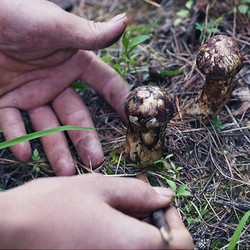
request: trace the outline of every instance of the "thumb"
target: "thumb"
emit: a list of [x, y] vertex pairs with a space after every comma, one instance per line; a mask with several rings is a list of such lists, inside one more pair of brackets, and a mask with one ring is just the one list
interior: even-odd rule
[[108, 191], [105, 196], [107, 200], [106, 201], [109, 205], [127, 214], [140, 218], [144, 218], [148, 216], [153, 210], [169, 206], [175, 194], [172, 190], [165, 188], [159, 188], [161, 187], [154, 188], [140, 180], [129, 178], [110, 178], [108, 187]]
[[68, 15], [68, 18], [65, 18], [63, 28], [64, 29], [63, 36], [63, 42], [65, 47], [69, 47], [79, 49], [91, 50], [95, 50], [105, 48], [116, 42], [120, 38], [126, 27], [128, 22], [127, 18], [126, 13], [119, 14], [107, 22], [98, 22], [90, 21], [75, 15], [65, 12], [65, 15]]

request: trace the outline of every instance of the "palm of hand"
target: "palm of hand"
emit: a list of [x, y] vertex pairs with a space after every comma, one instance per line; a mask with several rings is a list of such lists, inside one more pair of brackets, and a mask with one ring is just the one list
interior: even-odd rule
[[[94, 53], [79, 48], [94, 49], [104, 47], [112, 41], [99, 31], [95, 30], [93, 34], [85, 33], [87, 37], [83, 37], [82, 33], [76, 32], [79, 27], [84, 31], [89, 32], [88, 29], [97, 28], [93, 24], [63, 11], [56, 6], [46, 1], [38, 0], [34, 3], [39, 3], [42, 10], [42, 15], [32, 15], [30, 19], [23, 18], [27, 15], [25, 6], [21, 6], [18, 15], [13, 13], [15, 22], [10, 22], [7, 15], [2, 26], [8, 28], [0, 30], [0, 39], [3, 43], [0, 47], [0, 72], [1, 76], [0, 85], [0, 126], [3, 130], [6, 139], [11, 139], [25, 134], [25, 128], [19, 110], [24, 110], [28, 112], [35, 130], [42, 130], [58, 126], [60, 122], [65, 125], [74, 125], [88, 127], [94, 127], [90, 114], [78, 95], [69, 86], [75, 79], [82, 79], [104, 97], [118, 112], [124, 118], [122, 106], [128, 89], [121, 78], [109, 67], [100, 60]], [[74, 174], [74, 164], [63, 132], [41, 138], [44, 149], [57, 174]], [[69, 134], [80, 156], [86, 165], [99, 166], [103, 159], [103, 152], [95, 130], [88, 131], [71, 131]], [[18, 159], [25, 161], [30, 157], [31, 151], [29, 143], [25, 142], [11, 147]], [[114, 28], [107, 23], [106, 25], [119, 30], [119, 37], [127, 24], [123, 22], [123, 29], [119, 27]], [[111, 30], [112, 35], [111, 40], [117, 39], [117, 34]], [[76, 27], [76, 31], [72, 28], [73, 22]], [[101, 40], [97, 39], [99, 32]], [[52, 109], [48, 104], [52, 103]], [[18, 20], [21, 15], [22, 19]]]

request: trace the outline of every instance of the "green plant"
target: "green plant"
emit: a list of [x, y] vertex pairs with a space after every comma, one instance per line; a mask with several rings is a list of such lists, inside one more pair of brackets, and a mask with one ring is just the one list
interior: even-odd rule
[[236, 249], [235, 248], [235, 247], [242, 231], [248, 220], [250, 215], [250, 211], [246, 212], [240, 221], [236, 229], [232, 238], [228, 247], [228, 250]]
[[[202, 209], [201, 205], [200, 208], [197, 207], [194, 202], [190, 201], [190, 205], [187, 205], [186, 203], [185, 208], [188, 215], [188, 218], [187, 219], [189, 224], [191, 224], [195, 222], [202, 222], [203, 220], [203, 216], [210, 211], [207, 209]], [[195, 218], [192, 217], [194, 213], [192, 210], [192, 206], [196, 212], [198, 216]]]
[[162, 163], [163, 164], [167, 162], [167, 160], [173, 156], [173, 154], [170, 154], [165, 157], [162, 157], [161, 159], [154, 162], [154, 164]]
[[167, 179], [166, 180], [166, 181], [168, 184], [170, 188], [171, 189], [176, 192], [176, 196], [191, 196], [190, 192], [187, 189], [186, 191], [187, 187], [187, 184], [180, 185], [177, 189], [177, 187], [175, 182], [171, 180]]
[[118, 156], [114, 154], [114, 155], [111, 156], [110, 161], [113, 165], [117, 165], [119, 161], [119, 157]]
[[[176, 166], [171, 160], [170, 163], [169, 163], [171, 167], [171, 169], [168, 169], [167, 172], [173, 174], [173, 177], [175, 180], [178, 174], [178, 178], [180, 178], [180, 171], [181, 169], [182, 171], [183, 167], [176, 167]], [[173, 155], [174, 154], [170, 154], [165, 157], [163, 157], [159, 160], [154, 162], [154, 165], [156, 165], [160, 163], [160, 164], [167, 165], [165, 164], [169, 161], [167, 160], [170, 159]]]
[[168, 170], [168, 172], [173, 174], [173, 178], [176, 179], [177, 174], [179, 179], [180, 177], [180, 170], [184, 169], [182, 168], [184, 167], [176, 167], [176, 165], [172, 162], [170, 162], [170, 164], [172, 168], [173, 169]]
[[192, 8], [193, 4], [193, 0], [188, 0], [185, 5], [185, 8], [180, 10], [176, 13], [178, 17], [179, 18], [175, 19], [174, 24], [173, 22], [174, 26], [178, 26], [183, 20], [187, 18], [189, 14], [189, 10]]
[[142, 162], [132, 163], [126, 164], [126, 166], [140, 167], [140, 165], [148, 161], [149, 161], [149, 159], [145, 159], [145, 160], [140, 161]]
[[138, 74], [137, 61], [138, 56], [142, 53], [140, 52], [136, 52], [135, 50], [138, 45], [144, 42], [150, 38], [150, 36], [148, 35], [140, 35], [135, 37], [134, 38], [132, 34], [133, 34], [130, 30], [126, 30], [123, 35], [122, 39], [122, 43], [124, 48], [122, 53], [122, 57], [118, 59], [118, 61], [113, 67], [118, 73], [124, 77], [125, 76], [130, 74], [131, 70], [131, 69], [135, 71], [137, 76]]
[[116, 58], [112, 56], [105, 56], [101, 58], [106, 62], [116, 61], [113, 67], [120, 75], [124, 77], [131, 74], [131, 70], [135, 72], [138, 79], [138, 72], [148, 72], [148, 68], [147, 65], [142, 65], [138, 62], [138, 58], [143, 52], [142, 50], [138, 50], [137, 47], [144, 42], [150, 38], [150, 35], [161, 18], [160, 15], [151, 25], [137, 26], [133, 25], [128, 27], [125, 31], [122, 37], [122, 42], [123, 46], [120, 57]]
[[106, 169], [106, 173], [109, 175], [114, 175], [115, 173], [111, 167], [110, 166]]
[[84, 90], [89, 88], [89, 86], [85, 83], [77, 81], [73, 82], [71, 85], [74, 89], [79, 90]]
[[95, 129], [93, 128], [88, 128], [76, 126], [62, 126], [58, 127], [41, 131], [30, 133], [26, 135], [22, 136], [9, 140], [5, 141], [0, 143], [0, 149], [3, 149], [19, 143], [42, 137], [43, 136], [58, 132], [62, 131], [71, 130], [78, 130]]
[[[173, 180], [166, 178], [166, 181], [171, 189], [174, 191], [176, 191], [176, 196], [189, 196], [191, 195], [189, 191], [187, 189], [186, 191], [187, 185], [187, 184], [180, 185], [178, 188], [174, 180], [176, 180], [177, 177], [180, 178], [180, 170], [184, 169], [181, 167], [176, 167], [176, 165], [171, 161], [170, 160], [170, 165], [172, 169], [168, 169], [167, 172], [174, 175], [172, 177]], [[165, 157], [163, 157], [159, 160], [154, 162], [154, 169], [157, 165], [158, 164], [162, 164], [164, 165], [169, 162], [168, 161], [173, 155], [174, 154], [170, 154]]]
[[[30, 133], [26, 135], [22, 136], [9, 140], [5, 141], [0, 143], [0, 149], [6, 148], [19, 143], [42, 137], [43, 136], [58, 132], [62, 131], [71, 130], [81, 130], [92, 129], [94, 128], [89, 128], [74, 126], [62, 126], [58, 127], [41, 131]], [[32, 160], [37, 164], [33, 166], [33, 170], [34, 170], [38, 173], [42, 172], [39, 166], [46, 165], [45, 163], [39, 163], [40, 157], [37, 149], [34, 149], [33, 152], [32, 156]]]
[[172, 76], [183, 73], [185, 71], [183, 70], [179, 70], [175, 71], [160, 71], [160, 75], [167, 76]]
[[33, 167], [33, 170], [38, 173], [42, 172], [41, 171], [40, 167], [41, 167], [48, 164], [44, 163], [46, 162], [41, 162], [41, 156], [40, 158], [39, 153], [37, 149], [34, 149], [32, 155], [32, 157], [31, 157], [35, 164]]
[[[148, 60], [140, 62], [138, 59], [143, 53], [143, 50], [136, 48], [154, 35], [154, 29], [157, 24], [160, 21], [161, 17], [157, 18], [153, 24], [142, 26], [137, 26], [133, 25], [128, 27], [125, 31], [122, 37], [122, 43], [123, 47], [122, 47], [121, 51], [113, 47], [113, 52], [115, 51], [119, 52], [119, 58], [109, 55], [101, 57], [103, 61], [107, 63], [112, 62], [113, 64], [113, 68], [123, 77], [129, 76], [132, 72], [136, 74], [137, 79], [139, 79], [139, 72], [146, 72], [142, 76], [145, 81], [149, 76]], [[161, 76], [172, 76], [183, 73], [185, 70], [170, 70], [168, 71], [164, 70], [159, 72]], [[153, 54], [157, 57], [160, 57], [161, 55], [157, 53], [153, 48], [148, 48], [149, 52]], [[131, 89], [134, 86], [129, 84]], [[102, 51], [105, 53], [105, 50]]]
[[208, 126], [208, 129], [212, 130], [213, 128], [213, 127], [219, 132], [225, 127], [222, 123], [221, 121], [216, 118], [217, 119], [212, 119], [211, 122], [213, 126]]
[[113, 149], [115, 150], [111, 150], [109, 154], [110, 156], [109, 160], [112, 165], [116, 165], [117, 167], [118, 163], [120, 165], [124, 165], [125, 160], [124, 159], [124, 158], [119, 157], [121, 156], [116, 155], [116, 153], [118, 150], [118, 148]]
[[[41, 158], [39, 155], [39, 153], [37, 149], [34, 149], [33, 152], [32, 156], [32, 160], [37, 164], [41, 165], [43, 164], [38, 162]], [[38, 173], [42, 172], [41, 171], [40, 167], [38, 165], [34, 165], [33, 167], [33, 171], [34, 170]]]
[[37, 149], [34, 149], [33, 152], [32, 156], [32, 160], [36, 162], [41, 159], [41, 156], [40, 158], [39, 153]]
[[249, 3], [250, 5], [250, 0], [241, 0], [240, 3], [237, 8], [240, 13], [245, 15], [249, 18], [247, 19], [250, 19], [250, 10]]
[[201, 23], [196, 22], [195, 24], [195, 28], [201, 32], [200, 37], [201, 42], [203, 39], [207, 40], [209, 35], [209, 34], [213, 33], [214, 34], [219, 34], [221, 32], [219, 28], [218, 27], [219, 22], [224, 18], [220, 17], [215, 20], [211, 20], [206, 26], [205, 22]]

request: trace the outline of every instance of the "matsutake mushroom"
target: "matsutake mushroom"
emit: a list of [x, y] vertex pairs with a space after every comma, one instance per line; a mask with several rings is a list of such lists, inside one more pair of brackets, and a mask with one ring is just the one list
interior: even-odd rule
[[159, 87], [151, 86], [143, 86], [137, 88], [129, 94], [125, 102], [125, 112], [129, 122], [126, 137], [126, 147], [125, 145], [126, 158], [128, 162], [133, 163], [142, 167], [148, 167], [152, 165], [154, 161], [159, 160], [162, 156], [164, 145], [165, 130], [167, 123], [172, 117], [174, 113], [174, 107], [172, 97]]
[[189, 114], [197, 116], [203, 120], [209, 119], [215, 119], [227, 103], [232, 93], [236, 86], [235, 79], [235, 75], [239, 72], [242, 67], [243, 62], [243, 58], [235, 41], [230, 37], [223, 35], [218, 35], [209, 39], [200, 49], [196, 59], [196, 63], [200, 71], [206, 76], [206, 80], [202, 90], [195, 100], [184, 109], [184, 114]]

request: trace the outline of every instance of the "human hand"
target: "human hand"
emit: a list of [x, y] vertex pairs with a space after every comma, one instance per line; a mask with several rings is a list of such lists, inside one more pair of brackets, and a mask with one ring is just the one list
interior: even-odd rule
[[189, 249], [193, 248], [192, 238], [179, 217], [177, 210], [173, 206], [167, 209], [166, 217], [169, 223], [173, 237], [169, 244], [164, 241], [158, 228], [143, 221], [153, 210], [169, 206], [174, 194], [171, 190], [163, 188], [153, 188], [140, 180], [105, 176], [97, 174], [87, 174], [82, 176], [66, 177], [42, 178], [14, 189], [0, 193], [1, 206], [0, 211], [0, 247], [11, 249], [17, 248], [22, 249], [38, 248], [55, 249], [63, 248], [70, 249], [112, 249], [146, 249], [160, 249], [164, 248], [179, 249]]
[[[123, 15], [117, 16], [106, 23], [95, 23], [66, 12], [51, 2], [43, 0], [2, 0], [0, 9], [0, 127], [3, 131], [6, 140], [21, 136], [26, 134], [25, 127], [19, 110], [24, 110], [28, 112], [35, 130], [44, 130], [62, 125], [73, 125], [87, 127], [94, 127], [89, 111], [80, 98], [69, 85], [77, 79], [81, 79], [106, 99], [109, 104], [116, 110], [123, 120], [126, 120], [123, 108], [125, 99], [129, 90], [122, 78], [110, 67], [89, 50], [96, 50], [109, 46], [121, 36], [127, 24], [127, 18]], [[42, 138], [43, 147], [52, 166], [58, 175], [70, 175], [75, 173], [74, 163], [64, 134], [59, 132]], [[68, 133], [84, 164], [96, 167], [102, 163], [104, 157], [101, 145], [95, 130], [68, 131]], [[24, 142], [11, 147], [12, 151], [19, 160], [26, 161], [30, 158], [31, 150], [29, 142]], [[47, 104], [51, 103], [52, 107]]]

